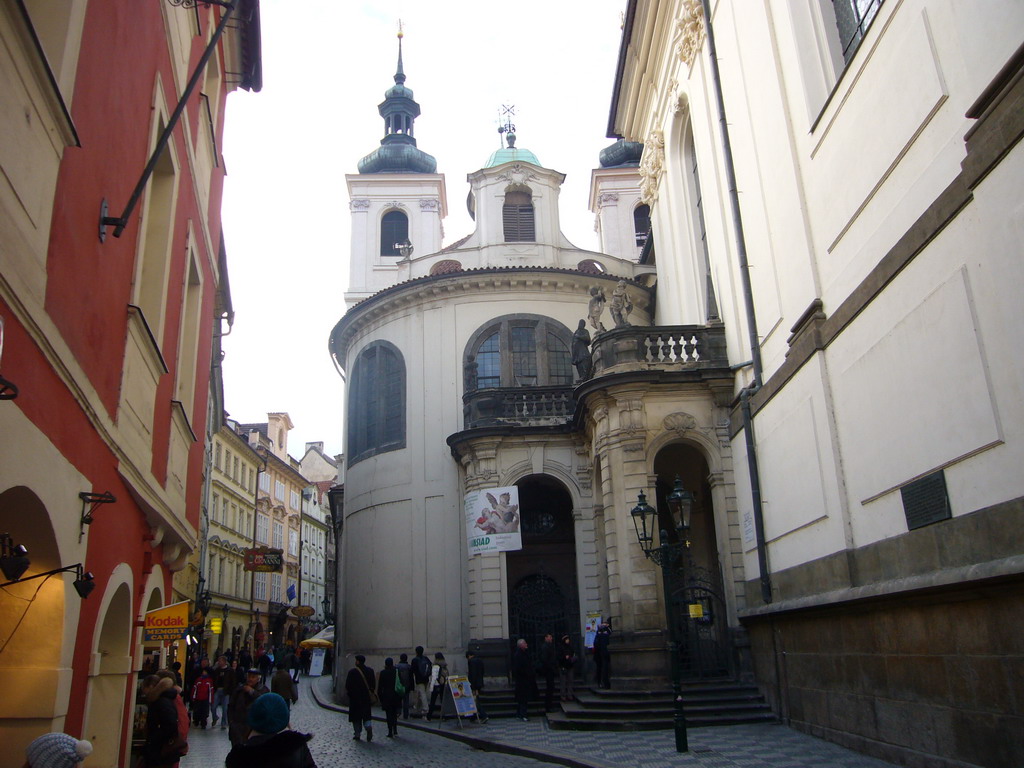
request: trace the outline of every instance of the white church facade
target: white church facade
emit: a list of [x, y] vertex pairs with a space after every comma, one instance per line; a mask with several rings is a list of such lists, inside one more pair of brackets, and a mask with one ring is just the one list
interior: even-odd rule
[[[582, 649], [584, 619], [598, 614], [614, 627], [613, 682], [623, 687], [668, 675], [666, 602], [677, 608], [687, 678], [754, 678], [784, 722], [878, 756], [920, 765], [1011, 765], [1002, 756], [1024, 750], [1014, 674], [1021, 658], [1024, 375], [1016, 346], [1024, 320], [1019, 300], [1024, 64], [1024, 14], [1017, 3], [982, 4], [967, 11], [929, 0], [760, 4], [687, 0], [629, 0], [607, 134], [615, 139], [592, 174], [591, 208], [597, 218], [601, 252], [577, 249], [558, 230], [560, 174], [511, 141], [468, 177], [475, 233], [443, 247], [441, 223], [447, 211], [445, 180], [412, 135], [418, 110], [401, 66], [381, 108], [386, 137], [347, 179], [353, 223], [347, 310], [330, 335], [330, 350], [346, 381], [345, 513], [340, 549], [339, 653], [363, 653], [376, 662], [419, 645], [457, 660], [472, 643], [498, 668], [514, 638], [568, 633]], [[693, 496], [687, 579], [673, 592], [639, 544], [632, 511], [644, 493], [663, 527], [676, 478]], [[510, 488], [517, 490], [521, 548], [475, 553], [467, 533], [466, 496]]]

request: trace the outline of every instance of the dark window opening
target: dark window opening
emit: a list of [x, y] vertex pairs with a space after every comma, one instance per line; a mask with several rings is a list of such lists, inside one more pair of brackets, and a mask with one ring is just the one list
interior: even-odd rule
[[634, 209], [633, 213], [635, 237], [637, 246], [643, 246], [646, 241], [651, 229], [650, 212], [650, 206], [643, 204]]
[[849, 63], [872, 22], [876, 16], [883, 0], [833, 0], [833, 3], [844, 61]]
[[350, 464], [376, 454], [405, 447], [405, 371], [404, 362], [398, 350], [386, 342], [377, 342], [362, 351], [354, 364], [348, 408], [348, 452], [351, 457]]
[[402, 256], [397, 246], [408, 241], [408, 218], [404, 212], [393, 210], [385, 214], [381, 221], [381, 246], [380, 255], [385, 256]]
[[467, 390], [501, 387], [570, 386], [575, 381], [570, 352], [572, 333], [556, 321], [530, 315], [511, 315], [497, 321], [475, 334], [467, 349]]
[[503, 210], [504, 242], [535, 242], [534, 209], [530, 193], [522, 191], [508, 191], [505, 196]]

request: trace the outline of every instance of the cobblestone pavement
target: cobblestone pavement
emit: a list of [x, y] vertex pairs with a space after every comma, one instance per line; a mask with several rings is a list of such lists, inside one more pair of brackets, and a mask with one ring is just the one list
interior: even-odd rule
[[[353, 742], [347, 716], [332, 705], [329, 677], [301, 680], [299, 701], [293, 711], [292, 727], [316, 734], [310, 746], [319, 767], [346, 766], [391, 766], [395, 768], [477, 768], [483, 761], [491, 768], [537, 768], [542, 761], [581, 768], [673, 768], [681, 766], [707, 768], [892, 768], [892, 764], [874, 759], [776, 723], [689, 729], [689, 753], [675, 752], [673, 731], [616, 732], [551, 731], [541, 717], [524, 723], [513, 719], [493, 719], [485, 725], [467, 723], [461, 730], [455, 722], [399, 721], [399, 738], [387, 740], [385, 723], [375, 722], [375, 742]], [[196, 768], [222, 765], [229, 748], [226, 732], [218, 729], [190, 732], [190, 753], [181, 763], [181, 768]], [[310, 686], [315, 686], [320, 707], [311, 695]]]
[[[404, 723], [399, 720], [399, 736], [394, 739], [386, 738], [387, 728], [385, 722], [374, 722], [374, 742], [352, 741], [352, 730], [346, 715], [317, 706], [309, 690], [311, 682], [321, 685], [325, 693], [329, 690], [330, 678], [301, 678], [299, 700], [293, 708], [291, 724], [296, 730], [315, 733], [309, 747], [319, 768], [374, 768], [381, 766], [396, 768], [478, 768], [484, 760], [489, 768], [541, 768], [544, 764], [534, 759], [504, 754], [483, 754], [474, 747], [419, 730], [403, 727]], [[219, 724], [216, 728], [198, 729], [193, 727], [189, 735], [189, 753], [180, 763], [180, 768], [212, 768], [223, 765], [230, 746], [226, 730], [221, 730]]]

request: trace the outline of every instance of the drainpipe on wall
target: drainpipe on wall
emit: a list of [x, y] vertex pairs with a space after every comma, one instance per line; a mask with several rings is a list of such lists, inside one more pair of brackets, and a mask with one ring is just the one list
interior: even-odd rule
[[762, 364], [746, 246], [736, 182], [734, 165], [711, 17], [710, 0], [701, 0], [709, 57], [721, 131], [724, 164], [729, 190], [729, 198], [738, 259], [753, 369], [753, 381], [740, 392], [753, 509], [762, 598], [766, 604], [772, 602], [771, 584], [764, 533], [763, 512], [756, 446], [749, 400], [762, 386]]

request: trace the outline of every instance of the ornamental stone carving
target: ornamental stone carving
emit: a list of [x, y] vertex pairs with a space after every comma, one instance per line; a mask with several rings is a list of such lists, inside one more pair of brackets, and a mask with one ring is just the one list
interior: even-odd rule
[[407, 206], [403, 203], [398, 201], [391, 201], [384, 206], [388, 209], [393, 209], [406, 210]]
[[357, 210], [368, 210], [370, 206], [370, 200], [366, 199], [354, 199], [350, 201], [350, 210], [356, 211]]
[[537, 176], [519, 163], [515, 163], [509, 170], [497, 177], [499, 181], [504, 181], [516, 184], [523, 184], [528, 181], [535, 181]]
[[685, 412], [676, 412], [666, 416], [663, 420], [663, 425], [666, 430], [682, 434], [697, 427], [697, 422], [694, 416]]
[[662, 130], [653, 130], [645, 142], [644, 148], [639, 167], [641, 199], [643, 203], [653, 206], [657, 199], [657, 190], [664, 167], [664, 136]]
[[598, 207], [603, 208], [603, 207], [616, 204], [619, 198], [618, 192], [605, 192], [600, 195], [598, 199]]
[[676, 53], [680, 60], [688, 66], [692, 64], [704, 40], [705, 33], [704, 18], [701, 0], [684, 0], [681, 9], [681, 15], [676, 24], [676, 29], [681, 38], [676, 47]]
[[439, 210], [439, 200], [432, 198], [430, 199], [420, 199], [419, 203], [421, 211], [433, 211], [435, 212]]

